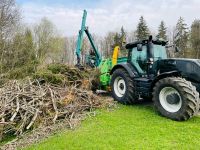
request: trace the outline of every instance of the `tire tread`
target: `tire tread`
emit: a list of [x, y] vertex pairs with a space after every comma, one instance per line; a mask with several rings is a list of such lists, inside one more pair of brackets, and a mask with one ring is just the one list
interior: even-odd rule
[[[192, 83], [188, 81], [183, 78], [177, 77], [167, 77], [169, 78], [165, 78], [158, 81], [153, 89], [153, 99], [155, 107], [158, 111], [162, 115], [169, 118], [174, 120], [181, 121], [187, 120], [198, 113], [199, 109], [199, 94], [196, 90], [196, 87], [191, 84]], [[186, 100], [187, 105], [185, 109], [186, 110], [182, 110], [182, 113], [174, 113], [174, 115], [173, 115], [168, 112], [162, 111], [160, 104], [159, 106], [158, 98], [158, 94], [157, 90], [159, 90], [159, 87], [164, 84], [176, 85], [176, 86], [180, 92], [184, 94], [184, 100]]]

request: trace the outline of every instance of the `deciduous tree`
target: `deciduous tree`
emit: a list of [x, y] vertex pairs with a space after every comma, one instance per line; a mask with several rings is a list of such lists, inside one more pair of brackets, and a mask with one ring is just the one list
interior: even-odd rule
[[200, 20], [196, 20], [192, 23], [191, 30], [191, 34], [190, 39], [192, 47], [193, 57], [194, 58], [195, 58], [199, 59], [200, 57]]

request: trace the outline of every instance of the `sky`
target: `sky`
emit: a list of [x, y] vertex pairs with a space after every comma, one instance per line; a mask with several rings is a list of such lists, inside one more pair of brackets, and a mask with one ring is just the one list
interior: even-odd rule
[[54, 23], [60, 32], [65, 36], [70, 36], [77, 35], [80, 28], [83, 11], [85, 8], [88, 13], [87, 22], [90, 32], [99, 35], [106, 35], [107, 32], [112, 31], [119, 31], [122, 25], [127, 31], [132, 31], [136, 29], [140, 16], [144, 16], [145, 19], [151, 31], [156, 32], [162, 19], [165, 22], [167, 27], [173, 28], [181, 15], [189, 27], [194, 19], [200, 19], [200, 0], [16, 0], [21, 10], [24, 23], [29, 24], [34, 24], [39, 22], [41, 18], [46, 17]]

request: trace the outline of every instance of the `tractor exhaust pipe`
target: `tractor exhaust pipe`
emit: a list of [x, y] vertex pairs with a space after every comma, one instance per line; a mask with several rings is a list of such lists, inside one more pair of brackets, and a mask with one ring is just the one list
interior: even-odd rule
[[152, 36], [149, 36], [149, 38], [147, 46], [147, 56], [148, 62], [149, 60], [154, 58], [154, 54], [153, 47]]
[[149, 38], [147, 46], [147, 73], [148, 77], [149, 77], [152, 71], [150, 70], [152, 70], [152, 66], [154, 61], [154, 57], [153, 44], [152, 40], [153, 40], [152, 36], [153, 35], [149, 36]]

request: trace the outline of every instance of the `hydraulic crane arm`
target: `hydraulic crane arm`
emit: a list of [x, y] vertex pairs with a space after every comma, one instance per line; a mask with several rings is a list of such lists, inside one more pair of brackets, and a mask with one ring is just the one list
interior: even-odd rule
[[101, 61], [101, 57], [97, 48], [94, 43], [94, 41], [91, 34], [90, 33], [87, 27], [85, 30], [85, 32], [87, 36], [94, 51], [96, 59], [96, 63], [95, 61], [96, 66], [100, 66], [99, 65]]
[[94, 45], [94, 41], [91, 34], [90, 33], [87, 27], [86, 26], [87, 11], [85, 9], [84, 11], [82, 20], [81, 29], [79, 32], [78, 40], [77, 43], [76, 48], [77, 62], [77, 66], [78, 66], [82, 65], [80, 63], [81, 57], [81, 53], [83, 41], [84, 33], [85, 32], [87, 36], [94, 51], [95, 55], [95, 65], [96, 67], [99, 66], [99, 65], [101, 61], [101, 57], [97, 48], [95, 44]]
[[77, 61], [77, 65], [80, 65], [81, 53], [82, 46], [84, 33], [86, 26], [85, 27], [86, 23], [87, 12], [85, 9], [84, 11], [82, 20], [81, 29], [79, 32], [78, 41], [77, 42], [76, 49]]

